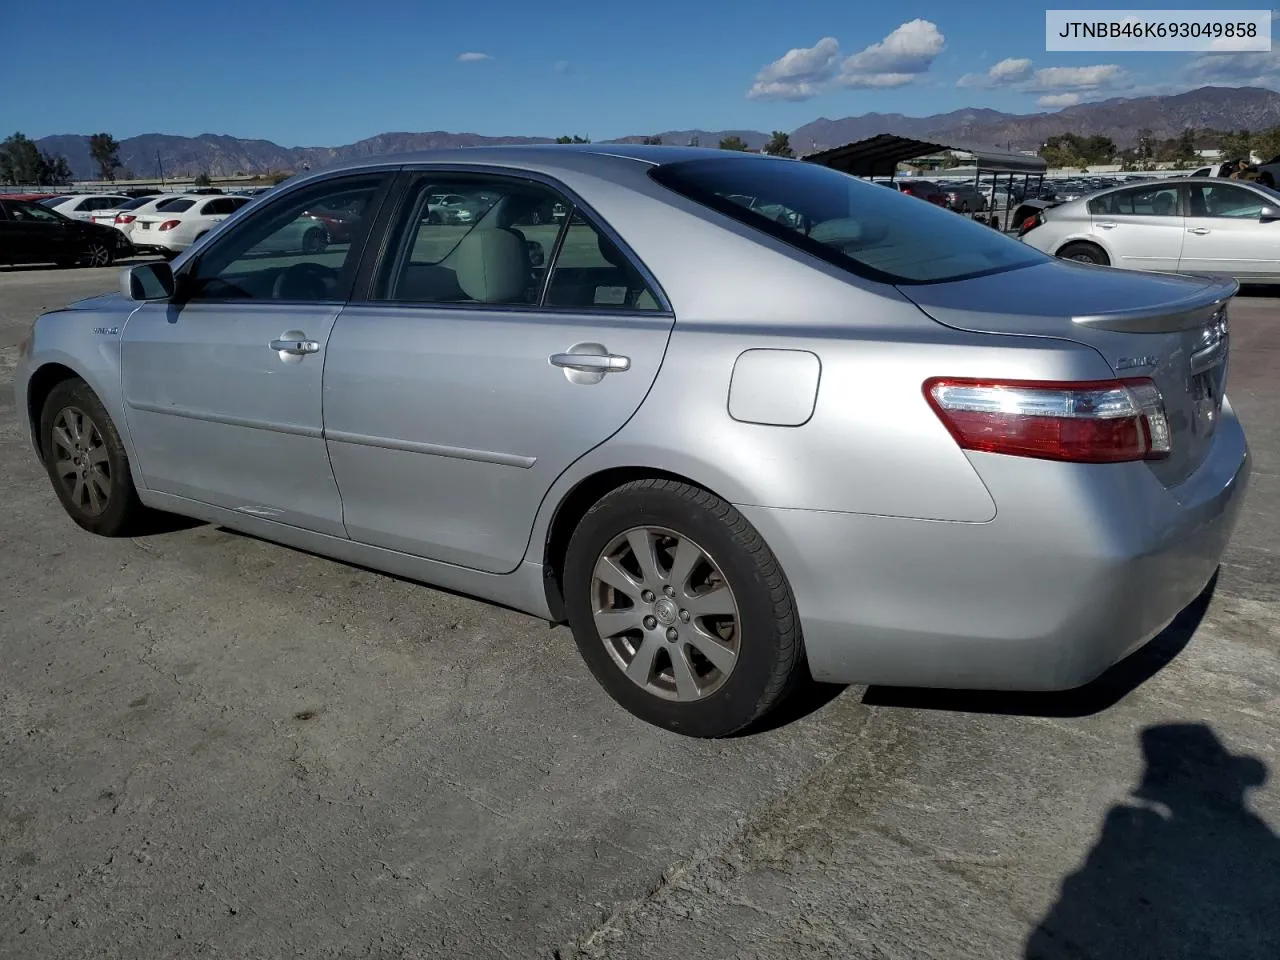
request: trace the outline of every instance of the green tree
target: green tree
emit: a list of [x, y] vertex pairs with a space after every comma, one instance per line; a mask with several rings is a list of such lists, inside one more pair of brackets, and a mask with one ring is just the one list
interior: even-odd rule
[[1186, 163], [1194, 163], [1198, 158], [1195, 144], [1196, 134], [1195, 129], [1190, 127], [1183, 130], [1177, 139], [1176, 146], [1176, 160]]
[[107, 133], [97, 133], [90, 136], [89, 148], [91, 156], [97, 166], [100, 180], [114, 180], [116, 172], [121, 166], [119, 155], [120, 146], [113, 136]]
[[268, 178], [273, 185], [277, 185], [290, 178], [291, 174], [282, 171], [269, 174]]
[[650, 136], [645, 136], [641, 142], [645, 145], [662, 145], [663, 141], [662, 137], [658, 135], [654, 135]]
[[723, 138], [719, 142], [719, 149], [745, 152], [749, 149], [747, 145], [738, 135], [733, 135]]
[[207, 172], [202, 171], [193, 179], [193, 185], [197, 187], [207, 187], [211, 185], [211, 178]]
[[39, 181], [43, 185], [66, 184], [72, 181], [73, 175], [66, 158], [60, 154], [52, 154], [42, 151], [41, 156], [44, 168], [43, 172], [45, 176]]
[[560, 144], [586, 144], [592, 142], [587, 138], [577, 135], [571, 136], [561, 136], [556, 138], [555, 143]]
[[11, 184], [38, 184], [43, 182], [44, 166], [43, 158], [35, 143], [20, 132], [16, 132], [0, 144], [0, 181]]
[[1253, 137], [1250, 131], [1242, 129], [1237, 131], [1222, 134], [1219, 139], [1219, 148], [1222, 153], [1221, 160], [1230, 161], [1249, 158], [1253, 145]]
[[793, 157], [794, 153], [791, 147], [788, 133], [781, 131], [775, 130], [764, 147], [763, 152], [772, 156], [785, 157]]
[[1274, 127], [1267, 131], [1256, 134], [1253, 139], [1254, 150], [1258, 153], [1261, 161], [1267, 163], [1280, 155], [1280, 127]]

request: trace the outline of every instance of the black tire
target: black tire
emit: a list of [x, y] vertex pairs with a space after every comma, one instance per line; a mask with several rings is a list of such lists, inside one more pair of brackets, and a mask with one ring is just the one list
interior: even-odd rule
[[[69, 516], [86, 531], [109, 537], [128, 536], [140, 529], [148, 512], [139, 499], [133, 482], [125, 449], [117, 430], [99, 399], [83, 380], [73, 379], [57, 384], [46, 399], [40, 417], [40, 437], [46, 469], [58, 497]], [[74, 460], [82, 452], [76, 448], [78, 430], [80, 448], [92, 455], [102, 450], [102, 459], [80, 467]], [[55, 426], [66, 435], [55, 438]]]
[[1055, 254], [1060, 258], [1078, 262], [1109, 266], [1110, 262], [1108, 256], [1101, 248], [1094, 244], [1086, 242], [1074, 242], [1066, 245]]
[[302, 249], [304, 253], [311, 254], [315, 254], [323, 252], [327, 246], [325, 232], [319, 228], [313, 228], [307, 230], [304, 234], [302, 241]]
[[[792, 593], [779, 563], [758, 533], [732, 505], [699, 488], [676, 481], [652, 479], [631, 482], [609, 493], [592, 507], [578, 524], [569, 544], [563, 578], [567, 614], [579, 650], [596, 679], [619, 704], [642, 720], [679, 733], [699, 737], [723, 737], [745, 730], [779, 705], [806, 671], [801, 632]], [[629, 678], [617, 651], [623, 633], [606, 642], [595, 623], [596, 591], [604, 586], [595, 580], [594, 571], [605, 550], [638, 527], [655, 528], [658, 569], [673, 556], [663, 554], [663, 531], [693, 543], [702, 558], [690, 569], [689, 584], [698, 578], [693, 573], [702, 569], [708, 579], [698, 589], [715, 592], [717, 586], [728, 586], [733, 617], [713, 619], [681, 610], [675, 619], [671, 603], [661, 610], [661, 594], [640, 608], [667, 617], [662, 623], [652, 614], [634, 629], [630, 664], [640, 655], [645, 629], [655, 651], [644, 685]], [[726, 630], [725, 619], [733, 621], [726, 642], [737, 654], [726, 674], [719, 671], [685, 637], [694, 628]], [[673, 654], [676, 649], [707, 689], [695, 699], [675, 700], [676, 672]], [[652, 690], [664, 680], [664, 669], [671, 673], [666, 697]], [[682, 596], [693, 597], [682, 589], [674, 595], [676, 608]], [[618, 610], [625, 612], [641, 605], [638, 600]], [[667, 564], [664, 578], [675, 564]]]
[[95, 239], [86, 243], [83, 251], [82, 258], [85, 265], [91, 267], [110, 267], [116, 258], [114, 248], [104, 240]]

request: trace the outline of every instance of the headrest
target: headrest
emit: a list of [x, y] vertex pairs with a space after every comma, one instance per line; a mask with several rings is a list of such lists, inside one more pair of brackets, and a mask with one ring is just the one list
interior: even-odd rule
[[460, 287], [468, 298], [483, 303], [507, 303], [521, 301], [525, 298], [530, 280], [530, 266], [528, 249], [523, 239], [509, 229], [475, 229], [464, 238], [454, 256], [456, 277]]

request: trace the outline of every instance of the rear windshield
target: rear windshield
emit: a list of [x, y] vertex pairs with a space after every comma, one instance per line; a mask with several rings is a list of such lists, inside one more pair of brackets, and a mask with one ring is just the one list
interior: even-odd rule
[[158, 212], [181, 212], [189, 209], [196, 201], [186, 198], [173, 198], [157, 204], [155, 210]]
[[816, 164], [801, 161], [712, 157], [657, 166], [649, 175], [667, 188], [853, 273], [886, 283], [907, 284], [943, 282], [1013, 269], [1044, 261], [1043, 254], [997, 231], [942, 208]]
[[120, 210], [132, 210], [144, 205], [155, 198], [151, 196], [145, 196], [132, 199], [122, 204], [117, 208]]

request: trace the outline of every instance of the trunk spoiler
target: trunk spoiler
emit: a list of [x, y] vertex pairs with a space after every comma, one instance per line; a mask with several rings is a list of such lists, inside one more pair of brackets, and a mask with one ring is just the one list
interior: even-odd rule
[[1086, 328], [1131, 333], [1158, 333], [1190, 329], [1207, 324], [1239, 290], [1239, 282], [1230, 278], [1204, 278], [1207, 282], [1204, 288], [1191, 296], [1172, 304], [1117, 312], [1071, 317], [1074, 323]]

